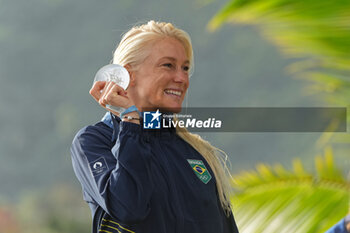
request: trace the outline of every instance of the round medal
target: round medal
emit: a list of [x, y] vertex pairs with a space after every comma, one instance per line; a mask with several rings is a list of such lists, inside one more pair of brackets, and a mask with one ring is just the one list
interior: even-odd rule
[[115, 83], [121, 87], [125, 90], [126, 90], [129, 84], [130, 80], [129, 74], [127, 70], [122, 66], [117, 64], [109, 64], [99, 69], [95, 76], [94, 81], [94, 82], [99, 81], [111, 81]]
[[[115, 83], [119, 86], [126, 90], [128, 87], [130, 80], [129, 74], [127, 70], [122, 66], [117, 64], [109, 64], [99, 69], [95, 76], [94, 81], [94, 82], [99, 81], [107, 81], [107, 82], [111, 81]], [[119, 113], [123, 112], [125, 109], [121, 107], [106, 105], [106, 108], [115, 111]]]

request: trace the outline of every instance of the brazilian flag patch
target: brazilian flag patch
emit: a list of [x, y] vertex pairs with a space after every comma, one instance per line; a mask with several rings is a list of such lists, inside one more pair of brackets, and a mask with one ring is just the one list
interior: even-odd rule
[[205, 166], [203, 162], [204, 161], [198, 160], [187, 159], [187, 160], [192, 168], [194, 172], [201, 181], [206, 184], [210, 181], [212, 177], [209, 172], [207, 168]]

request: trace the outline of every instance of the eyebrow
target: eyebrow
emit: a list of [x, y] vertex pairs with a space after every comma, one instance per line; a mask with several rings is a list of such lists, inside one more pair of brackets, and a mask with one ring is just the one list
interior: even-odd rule
[[[164, 59], [168, 59], [172, 61], [176, 61], [177, 60], [173, 57], [163, 57], [158, 60]], [[191, 63], [189, 62], [191, 61], [187, 60], [183, 63]]]

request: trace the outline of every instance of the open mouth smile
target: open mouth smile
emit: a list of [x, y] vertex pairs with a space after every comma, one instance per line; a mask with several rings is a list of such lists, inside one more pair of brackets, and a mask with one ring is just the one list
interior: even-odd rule
[[177, 97], [181, 97], [182, 95], [182, 91], [170, 89], [166, 89], [165, 91], [164, 89], [164, 93], [168, 95], [172, 95]]

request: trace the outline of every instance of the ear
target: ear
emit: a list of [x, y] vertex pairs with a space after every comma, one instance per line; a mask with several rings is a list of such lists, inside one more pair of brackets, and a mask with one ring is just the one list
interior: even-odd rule
[[132, 70], [131, 66], [128, 64], [124, 66], [125, 70], [126, 68], [128, 72], [130, 77], [130, 81], [129, 85], [131, 86], [135, 86], [136, 82], [135, 77], [135, 72], [133, 71]]

